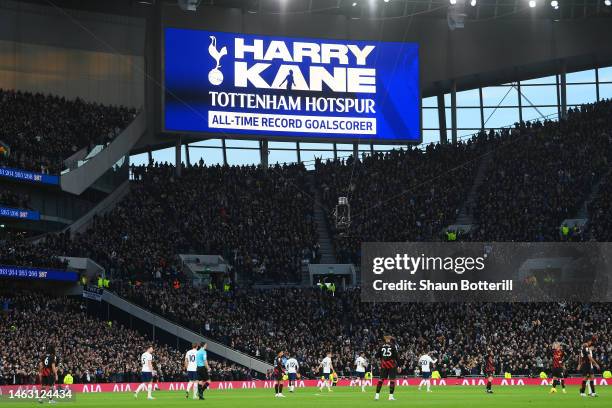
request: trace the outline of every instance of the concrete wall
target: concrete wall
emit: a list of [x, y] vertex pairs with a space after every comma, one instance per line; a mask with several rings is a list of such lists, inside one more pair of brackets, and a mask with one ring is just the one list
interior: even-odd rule
[[122, 105], [139, 108], [144, 105], [144, 51], [145, 23], [144, 19], [94, 13], [63, 10], [34, 4], [0, 0], [0, 88], [56, 94], [72, 99], [77, 97], [110, 105]]

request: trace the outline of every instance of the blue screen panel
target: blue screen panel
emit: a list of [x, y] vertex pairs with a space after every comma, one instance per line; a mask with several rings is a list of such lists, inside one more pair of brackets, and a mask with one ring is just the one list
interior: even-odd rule
[[1, 265], [0, 266], [0, 278], [29, 279], [35, 280], [58, 281], [74, 282], [78, 280], [78, 273], [73, 271], [69, 271], [45, 268], [37, 268]]
[[37, 211], [22, 209], [0, 206], [0, 217], [13, 218], [20, 219], [24, 219], [36, 221], [40, 220], [40, 213]]
[[166, 131], [211, 133], [226, 136], [281, 138], [286, 140], [321, 139], [337, 139], [373, 143], [417, 143], [421, 142], [420, 121], [419, 52], [417, 43], [331, 40], [277, 37], [171, 28], [165, 28], [164, 78], [164, 126]]
[[59, 176], [33, 172], [19, 169], [8, 168], [4, 167], [0, 167], [0, 177], [4, 177], [9, 178], [20, 181], [26, 181], [34, 183], [48, 184], [55, 185], [59, 185]]

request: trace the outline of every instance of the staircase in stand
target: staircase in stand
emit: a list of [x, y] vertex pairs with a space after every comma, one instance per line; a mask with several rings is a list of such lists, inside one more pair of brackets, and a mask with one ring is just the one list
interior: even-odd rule
[[[308, 182], [310, 189], [310, 193], [314, 199], [314, 221], [316, 225], [318, 236], [318, 240], [320, 247], [320, 263], [327, 264], [336, 264], [337, 262], [334, 251], [332, 239], [327, 224], [327, 214], [322, 202], [322, 198], [319, 191], [315, 185], [314, 174], [310, 173], [308, 175]], [[306, 265], [302, 270], [302, 284], [309, 284], [308, 268]]]
[[470, 225], [474, 223], [473, 210], [475, 207], [479, 189], [485, 179], [488, 168], [493, 159], [493, 152], [488, 152], [481, 158], [477, 172], [474, 181], [466, 199], [463, 204], [460, 210], [455, 223], [457, 225]]
[[600, 189], [603, 182], [612, 176], [612, 168], [601, 177], [597, 181], [593, 186], [589, 195], [580, 208], [576, 214], [576, 218], [583, 218], [588, 219], [589, 217], [588, 210], [588, 206], [594, 201], [598, 198]]

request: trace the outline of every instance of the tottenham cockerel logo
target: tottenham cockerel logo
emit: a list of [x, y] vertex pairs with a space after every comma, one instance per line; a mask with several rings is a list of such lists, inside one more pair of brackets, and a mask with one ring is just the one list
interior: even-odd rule
[[215, 36], [210, 36], [211, 42], [208, 48], [209, 55], [216, 61], [215, 67], [209, 72], [208, 77], [210, 83], [215, 86], [219, 85], [223, 82], [224, 78], [222, 72], [218, 69], [221, 67], [220, 62], [221, 58], [227, 54], [227, 47], [223, 46], [220, 51], [217, 48], [217, 40]]

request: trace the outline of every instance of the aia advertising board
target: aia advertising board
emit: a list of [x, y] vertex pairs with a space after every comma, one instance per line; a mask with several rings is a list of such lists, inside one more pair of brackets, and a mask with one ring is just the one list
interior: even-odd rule
[[[98, 384], [77, 384], [61, 387], [68, 387], [72, 392], [81, 393], [134, 392], [140, 383], [100, 383]], [[274, 389], [274, 380], [254, 380], [252, 381], [214, 381], [210, 383], [210, 390], [255, 389]], [[552, 379], [520, 378], [507, 379], [501, 378], [496, 378], [492, 381], [494, 386], [508, 387], [535, 386], [549, 387], [552, 383]], [[445, 379], [432, 380], [432, 385], [436, 387], [457, 386], [471, 386], [484, 387], [486, 383], [486, 378], [447, 378]], [[40, 389], [40, 385], [9, 385], [0, 387], [0, 395], [6, 396], [21, 390]], [[156, 384], [159, 390], [166, 391], [185, 391], [187, 387], [187, 382], [161, 382]], [[396, 387], [417, 387], [421, 380], [420, 378], [397, 378]], [[320, 380], [297, 380], [296, 388], [320, 387], [322, 383]], [[348, 386], [353, 386], [357, 384], [356, 380], [340, 379], [337, 385], [341, 387]], [[566, 378], [566, 385], [580, 385], [582, 378]], [[608, 386], [609, 379], [595, 378], [596, 386]], [[365, 385], [372, 386], [372, 380], [367, 380]]]
[[246, 138], [274, 138], [286, 140], [341, 140], [384, 144], [421, 142], [420, 119], [419, 52], [417, 43], [357, 41], [277, 37], [187, 29], [164, 28], [164, 129], [169, 132], [194, 132]]

